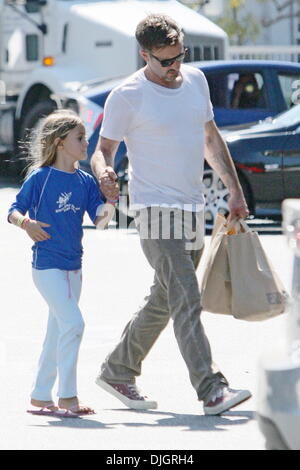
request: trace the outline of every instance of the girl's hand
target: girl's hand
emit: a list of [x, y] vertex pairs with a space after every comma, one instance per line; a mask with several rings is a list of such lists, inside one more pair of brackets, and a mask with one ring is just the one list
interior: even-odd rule
[[45, 231], [44, 231], [42, 227], [50, 227], [50, 225], [49, 224], [38, 221], [32, 220], [31, 219], [26, 222], [24, 229], [32, 240], [36, 242], [44, 241], [49, 239], [52, 237]]

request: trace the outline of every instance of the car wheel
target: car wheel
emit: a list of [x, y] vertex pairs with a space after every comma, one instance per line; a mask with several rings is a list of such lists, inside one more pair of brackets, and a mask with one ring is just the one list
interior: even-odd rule
[[[205, 226], [207, 230], [211, 230], [214, 225], [216, 217], [218, 213], [227, 216], [229, 212], [228, 203], [229, 195], [229, 191], [215, 171], [211, 169], [204, 170], [203, 183], [203, 188], [205, 199]], [[250, 211], [252, 210], [252, 205], [250, 191], [246, 182], [242, 176], [239, 177], [244, 194], [247, 203]]]
[[214, 225], [215, 220], [218, 213], [226, 216], [228, 213], [228, 205], [229, 191], [215, 171], [211, 169], [204, 170], [203, 183], [203, 188], [205, 199], [205, 225], [207, 229], [212, 229]]

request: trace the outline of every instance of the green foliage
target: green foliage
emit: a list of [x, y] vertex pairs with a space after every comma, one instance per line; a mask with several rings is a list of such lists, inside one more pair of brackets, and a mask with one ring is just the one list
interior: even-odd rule
[[224, 13], [216, 22], [219, 26], [225, 30], [228, 35], [231, 44], [236, 45], [242, 45], [250, 41], [254, 43], [256, 37], [260, 31], [260, 26], [257, 18], [252, 14], [244, 11], [245, 0], [227, 0], [227, 4]]

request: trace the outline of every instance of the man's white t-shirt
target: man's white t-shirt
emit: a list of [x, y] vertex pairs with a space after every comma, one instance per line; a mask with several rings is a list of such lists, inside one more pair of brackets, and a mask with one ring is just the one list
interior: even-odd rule
[[106, 138], [118, 141], [124, 140], [127, 148], [129, 163], [129, 185], [130, 207], [133, 210], [151, 206], [170, 206], [190, 210], [202, 210], [204, 203], [202, 184], [204, 161], [204, 127], [206, 122], [213, 119], [213, 114], [206, 77], [199, 69], [183, 64], [180, 69], [183, 79], [181, 86], [175, 89], [167, 88], [154, 83], [146, 78], [143, 68], [137, 71], [111, 92], [105, 104], [103, 121], [100, 134]]

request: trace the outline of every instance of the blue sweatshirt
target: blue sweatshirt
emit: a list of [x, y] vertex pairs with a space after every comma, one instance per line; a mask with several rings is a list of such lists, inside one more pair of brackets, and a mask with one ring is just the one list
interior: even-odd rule
[[52, 236], [48, 240], [37, 242], [32, 247], [33, 253], [32, 266], [36, 269], [50, 269], [55, 268], [65, 270], [80, 270], [83, 251], [82, 244], [83, 231], [82, 226], [84, 213], [87, 211], [91, 220], [95, 222], [98, 207], [104, 202], [98, 187], [92, 176], [81, 170], [76, 170], [72, 173], [65, 172], [52, 167], [46, 166], [33, 171], [25, 181], [16, 197], [16, 201], [10, 206], [9, 215], [16, 209], [24, 215], [28, 212], [31, 219], [50, 224], [50, 227], [42, 228]]

